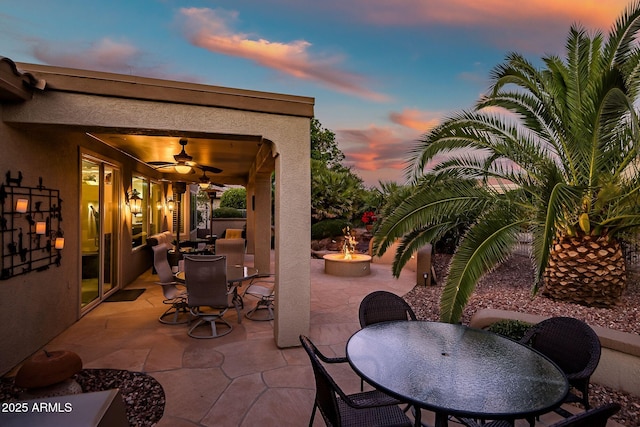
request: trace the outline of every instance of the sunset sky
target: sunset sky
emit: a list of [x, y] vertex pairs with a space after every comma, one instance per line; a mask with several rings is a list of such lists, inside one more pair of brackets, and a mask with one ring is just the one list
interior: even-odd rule
[[323, 126], [335, 132], [347, 164], [371, 186], [382, 180], [404, 181], [403, 170], [409, 147], [426, 131], [454, 111], [471, 107], [476, 99], [487, 89], [490, 70], [502, 61], [507, 53], [516, 50], [535, 62], [546, 53], [564, 55], [564, 45], [570, 25], [577, 21], [588, 29], [607, 32], [629, 2], [625, 0], [194, 0], [29, 0], [0, 0], [0, 54], [18, 62], [38, 63], [313, 97], [316, 101], [315, 114]]

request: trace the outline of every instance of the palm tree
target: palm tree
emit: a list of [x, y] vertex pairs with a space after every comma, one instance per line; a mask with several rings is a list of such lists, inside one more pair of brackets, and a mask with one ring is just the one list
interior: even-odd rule
[[509, 257], [521, 231], [531, 231], [536, 278], [533, 289], [554, 298], [592, 305], [610, 305], [620, 296], [625, 286], [626, 274], [619, 239], [640, 226], [640, 189], [638, 113], [635, 109], [640, 81], [640, 50], [634, 40], [640, 28], [640, 2], [635, 2], [624, 11], [605, 39], [599, 31], [590, 36], [580, 25], [572, 25], [567, 40], [567, 57], [547, 56], [542, 58], [545, 67], [538, 69], [518, 53], [509, 54], [504, 62], [491, 72], [492, 86], [471, 111], [464, 111], [449, 118], [425, 135], [412, 152], [407, 174], [415, 185], [414, 193], [399, 205], [379, 226], [374, 250], [381, 255], [396, 238], [403, 238], [394, 261], [394, 274], [398, 275], [403, 265], [420, 246], [438, 239], [459, 224], [461, 216], [472, 222], [451, 260], [450, 270], [441, 299], [441, 317], [442, 321], [457, 322], [480, 277]]

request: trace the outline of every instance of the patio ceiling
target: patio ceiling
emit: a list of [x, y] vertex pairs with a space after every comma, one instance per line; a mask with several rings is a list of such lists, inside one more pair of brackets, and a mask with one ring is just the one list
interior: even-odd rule
[[[179, 153], [182, 148], [178, 141], [185, 137], [188, 141], [185, 150], [193, 159], [194, 166], [204, 165], [222, 169], [222, 172], [216, 173], [208, 171], [206, 174], [212, 182], [222, 184], [235, 184], [246, 185], [251, 168], [256, 165], [256, 160], [264, 141], [258, 136], [216, 135], [188, 135], [172, 136], [137, 134], [105, 133], [92, 133], [91, 136], [112, 147], [154, 168], [149, 162], [174, 162], [174, 155]], [[170, 166], [158, 169], [166, 179], [197, 182], [204, 172], [200, 169], [195, 169], [191, 174], [181, 175], [174, 172]]]

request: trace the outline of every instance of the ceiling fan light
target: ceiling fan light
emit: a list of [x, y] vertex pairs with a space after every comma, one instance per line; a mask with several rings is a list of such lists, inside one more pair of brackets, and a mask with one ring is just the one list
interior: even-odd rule
[[192, 170], [191, 166], [184, 164], [178, 164], [174, 166], [176, 172], [180, 174], [187, 174], [191, 172]]

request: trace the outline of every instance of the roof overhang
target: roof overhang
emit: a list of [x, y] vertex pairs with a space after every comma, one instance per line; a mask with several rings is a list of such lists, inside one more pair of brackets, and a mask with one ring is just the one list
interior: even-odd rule
[[18, 70], [17, 66], [11, 59], [4, 57], [0, 57], [0, 101], [11, 102], [20, 102], [28, 100], [32, 98], [34, 88], [43, 89], [45, 84], [45, 80], [40, 80], [28, 73], [24, 73]]

